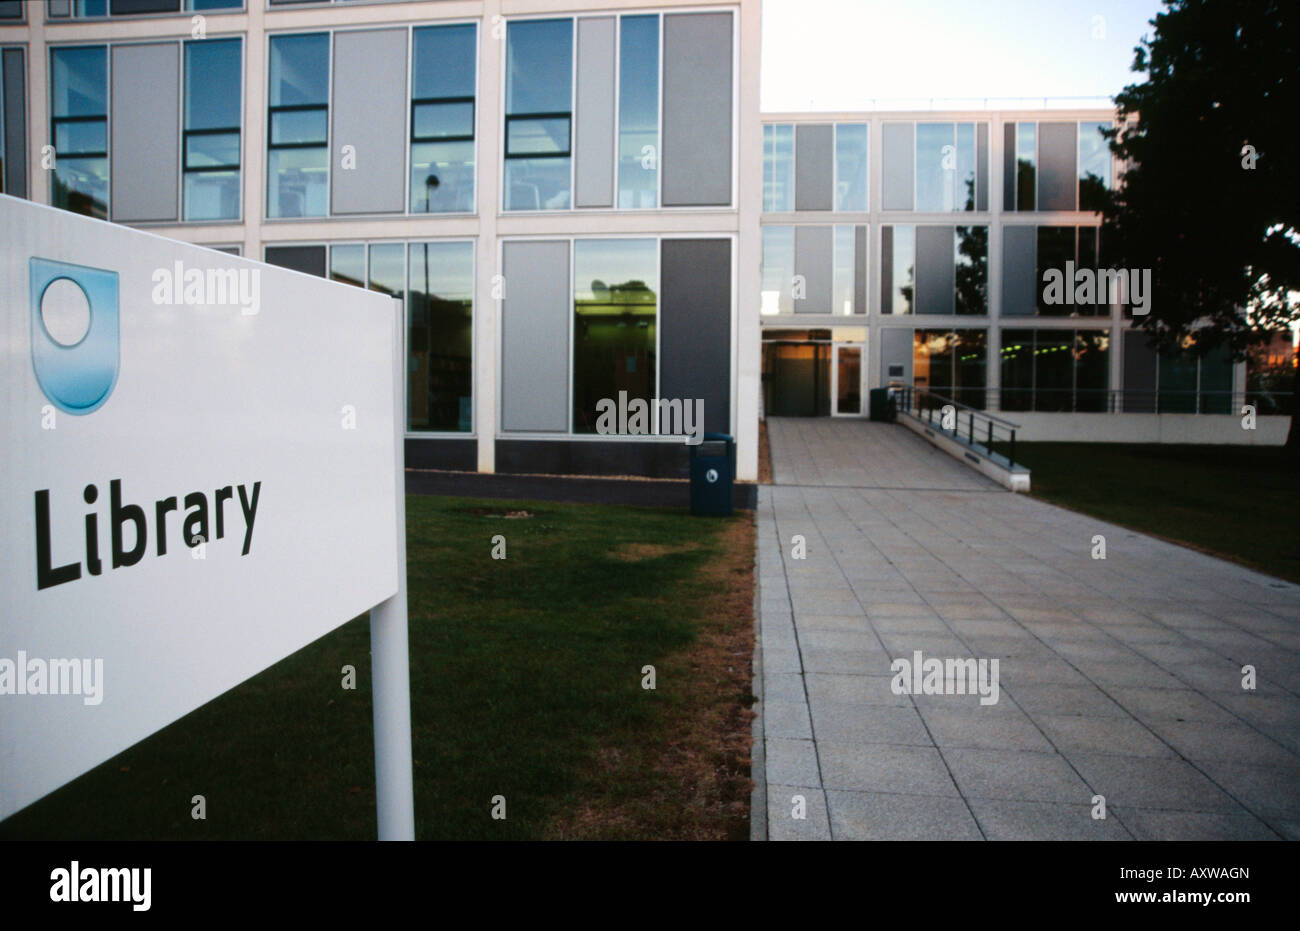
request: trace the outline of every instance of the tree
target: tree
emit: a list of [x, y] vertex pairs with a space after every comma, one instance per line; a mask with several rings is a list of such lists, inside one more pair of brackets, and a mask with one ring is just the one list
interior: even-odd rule
[[[1153, 270], [1153, 294], [1148, 317], [1138, 318], [1155, 347], [1163, 351], [1189, 349], [1201, 356], [1222, 345], [1235, 361], [1300, 321], [1300, 80], [1300, 5], [1288, 0], [1163, 0], [1165, 7], [1151, 22], [1155, 34], [1136, 47], [1132, 70], [1146, 75], [1145, 82], [1129, 85], [1115, 98], [1120, 126], [1109, 132], [1112, 152], [1127, 163], [1120, 184], [1104, 197], [1102, 242], [1107, 266]], [[1294, 405], [1287, 454], [1300, 458], [1300, 439]]]

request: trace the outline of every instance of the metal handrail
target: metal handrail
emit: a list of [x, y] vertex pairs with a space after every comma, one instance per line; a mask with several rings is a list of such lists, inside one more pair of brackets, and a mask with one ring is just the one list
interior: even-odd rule
[[[986, 412], [922, 388], [904, 385], [901, 389], [903, 397], [903, 409], [919, 421], [925, 421], [930, 428], [938, 430], [973, 448], [983, 447], [987, 456], [993, 456], [994, 443], [1004, 438], [1008, 444], [1006, 456], [1009, 468], [1015, 468], [1015, 453], [1016, 435], [1020, 425], [1001, 417]], [[950, 405], [954, 411], [953, 427], [950, 431], [942, 426], [942, 419], [937, 427], [934, 423], [934, 413]], [[979, 419], [984, 441], [976, 441], [976, 420]], [[966, 437], [962, 436], [961, 413], [966, 415]], [[1001, 428], [1007, 435], [1001, 439], [995, 436], [995, 428]]]

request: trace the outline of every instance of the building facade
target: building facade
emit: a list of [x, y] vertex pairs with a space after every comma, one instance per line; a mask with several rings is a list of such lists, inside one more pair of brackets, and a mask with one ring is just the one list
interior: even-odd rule
[[[702, 429], [736, 436], [739, 478], [756, 478], [759, 364], [757, 314], [760, 243], [759, 0], [712, 4], [679, 0], [334, 0], [50, 0], [38, 3], [0, 3], [0, 90], [4, 192], [390, 294], [404, 302], [407, 319], [407, 462], [409, 467], [533, 473], [682, 475], [688, 462], [681, 411], [702, 410]], [[664, 422], [631, 423], [611, 436], [601, 401], [664, 399]]]
[[[1105, 262], [1097, 195], [1114, 184], [1119, 172], [1100, 130], [1113, 126], [1112, 110], [1033, 109], [764, 115], [761, 317], [764, 409], [772, 415], [862, 416], [870, 389], [893, 385], [924, 389], [970, 407], [1002, 413], [1023, 426], [1022, 438], [1208, 442], [1281, 442], [1287, 418], [1270, 418], [1258, 432], [1241, 431], [1240, 406], [1248, 401], [1270, 414], [1280, 407], [1223, 353], [1158, 357], [1134, 322], [1143, 309], [1142, 278], [1127, 275], [1123, 287], [1095, 275]], [[1061, 290], [1047, 288], [1053, 270], [1061, 272]]]

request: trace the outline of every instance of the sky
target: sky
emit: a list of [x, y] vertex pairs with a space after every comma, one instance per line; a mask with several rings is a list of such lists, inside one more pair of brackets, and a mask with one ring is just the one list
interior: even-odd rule
[[762, 110], [766, 112], [928, 108], [930, 98], [964, 101], [967, 107], [1028, 98], [1051, 98], [1049, 105], [1071, 105], [1064, 98], [1082, 98], [1076, 105], [1096, 105], [1141, 77], [1130, 71], [1134, 48], [1142, 37], [1153, 33], [1149, 22], [1164, 5], [1156, 0], [823, 0], [763, 0]]

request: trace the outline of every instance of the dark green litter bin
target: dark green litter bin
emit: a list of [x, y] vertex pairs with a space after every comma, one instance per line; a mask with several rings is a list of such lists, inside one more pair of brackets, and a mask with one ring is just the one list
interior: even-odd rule
[[706, 433], [700, 443], [690, 448], [690, 497], [692, 514], [708, 516], [730, 516], [733, 511], [735, 469], [735, 442], [732, 436], [720, 433]]

